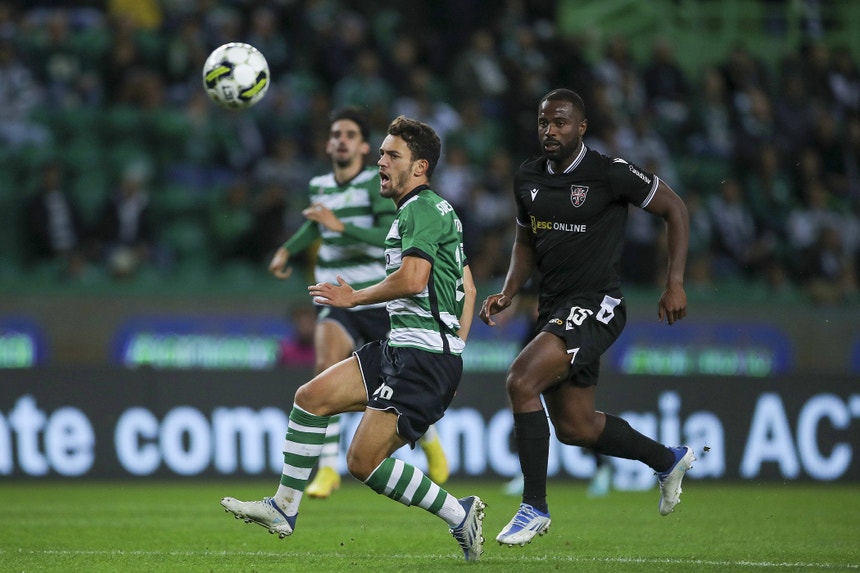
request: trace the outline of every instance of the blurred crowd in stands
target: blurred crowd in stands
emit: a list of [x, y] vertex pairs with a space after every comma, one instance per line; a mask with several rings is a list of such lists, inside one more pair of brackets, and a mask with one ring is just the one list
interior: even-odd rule
[[[776, 65], [766, 65], [740, 44], [719, 63], [686, 72], [678, 63], [671, 38], [656, 37], [649, 53], [632, 53], [626, 38], [610, 34], [596, 52], [580, 37], [565, 37], [553, 26], [555, 2], [544, 0], [458, 0], [405, 3], [339, 0], [109, 0], [105, 2], [0, 1], [0, 193], [12, 198], [1, 206], [5, 222], [14, 212], [17, 237], [7, 239], [21, 274], [52, 264], [72, 279], [98, 271], [113, 279], [167, 276], [190, 267], [205, 275], [239, 264], [264, 270], [271, 253], [300, 223], [310, 176], [330, 169], [324, 150], [330, 109], [353, 103], [369, 110], [379, 141], [389, 120], [401, 113], [430, 123], [443, 139], [443, 159], [433, 178], [434, 187], [455, 206], [465, 222], [467, 249], [478, 282], [500, 280], [507, 267], [514, 222], [511, 179], [518, 163], [537, 153], [536, 111], [539, 98], [554, 87], [570, 87], [584, 96], [588, 119], [587, 146], [627, 159], [665, 179], [686, 200], [692, 221], [687, 289], [707, 290], [718, 284], [758, 285], [774, 295], [799, 296], [821, 303], [856, 303], [860, 270], [860, 77], [856, 54], [812, 36]], [[261, 50], [269, 62], [272, 84], [263, 102], [248, 111], [229, 112], [210, 103], [201, 86], [201, 65], [211, 50], [228, 41], [246, 41]], [[659, 286], [663, 280], [662, 227], [656, 218], [632, 209], [623, 271], [627, 285]]]

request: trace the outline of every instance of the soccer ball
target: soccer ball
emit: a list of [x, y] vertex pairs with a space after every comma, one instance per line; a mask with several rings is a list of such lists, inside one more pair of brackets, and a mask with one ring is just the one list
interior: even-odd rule
[[254, 47], [246, 43], [232, 42], [216, 48], [209, 56], [204, 65], [202, 75], [204, 88], [211, 99], [225, 108], [238, 109], [248, 108], [260, 102], [268, 90], [270, 79], [269, 68], [266, 60], [262, 53]]

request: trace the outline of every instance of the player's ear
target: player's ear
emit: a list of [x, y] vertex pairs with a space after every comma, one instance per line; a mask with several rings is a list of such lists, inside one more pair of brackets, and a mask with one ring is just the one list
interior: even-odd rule
[[360, 146], [360, 153], [363, 155], [369, 155], [371, 151], [370, 144], [367, 142], [363, 142]]
[[426, 159], [420, 159], [413, 162], [412, 169], [412, 173], [414, 177], [419, 177], [426, 176], [427, 170], [429, 163]]
[[585, 133], [586, 133], [587, 129], [588, 120], [584, 118], [583, 119], [580, 124], [579, 129], [579, 133], [581, 138]]

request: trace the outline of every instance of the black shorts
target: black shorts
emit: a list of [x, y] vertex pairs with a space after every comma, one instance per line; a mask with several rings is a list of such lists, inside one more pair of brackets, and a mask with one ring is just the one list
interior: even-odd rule
[[601, 355], [608, 350], [621, 333], [626, 323], [626, 305], [620, 294], [616, 297], [601, 293], [591, 293], [576, 297], [545, 312], [542, 310], [538, 320], [541, 330], [555, 335], [563, 340], [571, 361], [568, 382], [576, 386], [583, 387], [596, 385], [598, 380]]
[[439, 354], [408, 347], [390, 347], [387, 339], [368, 343], [354, 352], [359, 364], [368, 397], [368, 408], [383, 411], [392, 411], [398, 415], [397, 433], [414, 447], [416, 442], [427, 430], [429, 426], [440, 420], [454, 397], [462, 375], [463, 364], [460, 355]]
[[357, 348], [367, 343], [388, 338], [390, 329], [390, 318], [385, 307], [356, 310], [348, 310], [341, 308], [320, 305], [317, 310], [317, 321], [330, 320], [334, 321], [341, 325], [353, 339], [353, 348]]

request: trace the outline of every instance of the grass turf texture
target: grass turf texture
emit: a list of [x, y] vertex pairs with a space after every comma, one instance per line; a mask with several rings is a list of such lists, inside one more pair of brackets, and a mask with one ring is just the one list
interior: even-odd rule
[[664, 518], [657, 513], [657, 489], [644, 492], [613, 492], [606, 498], [588, 499], [583, 482], [551, 482], [548, 492], [553, 523], [547, 535], [524, 547], [500, 547], [493, 538], [515, 512], [519, 499], [501, 494], [502, 481], [454, 481], [447, 484], [454, 495], [479, 494], [488, 504], [485, 526], [485, 553], [479, 563], [467, 563], [443, 522], [417, 508], [406, 508], [349, 479], [329, 500], [305, 499], [294, 536], [281, 540], [255, 524], [245, 524], [223, 511], [218, 502], [225, 495], [251, 500], [273, 493], [276, 479], [266, 481], [82, 482], [78, 481], [0, 482], [4, 516], [0, 523], [0, 571], [174, 572], [178, 571], [321, 572], [354, 570], [387, 573], [479, 570], [483, 572], [574, 571], [601, 572], [695, 572], [860, 571], [860, 485], [718, 484], [688, 481], [676, 513]]

